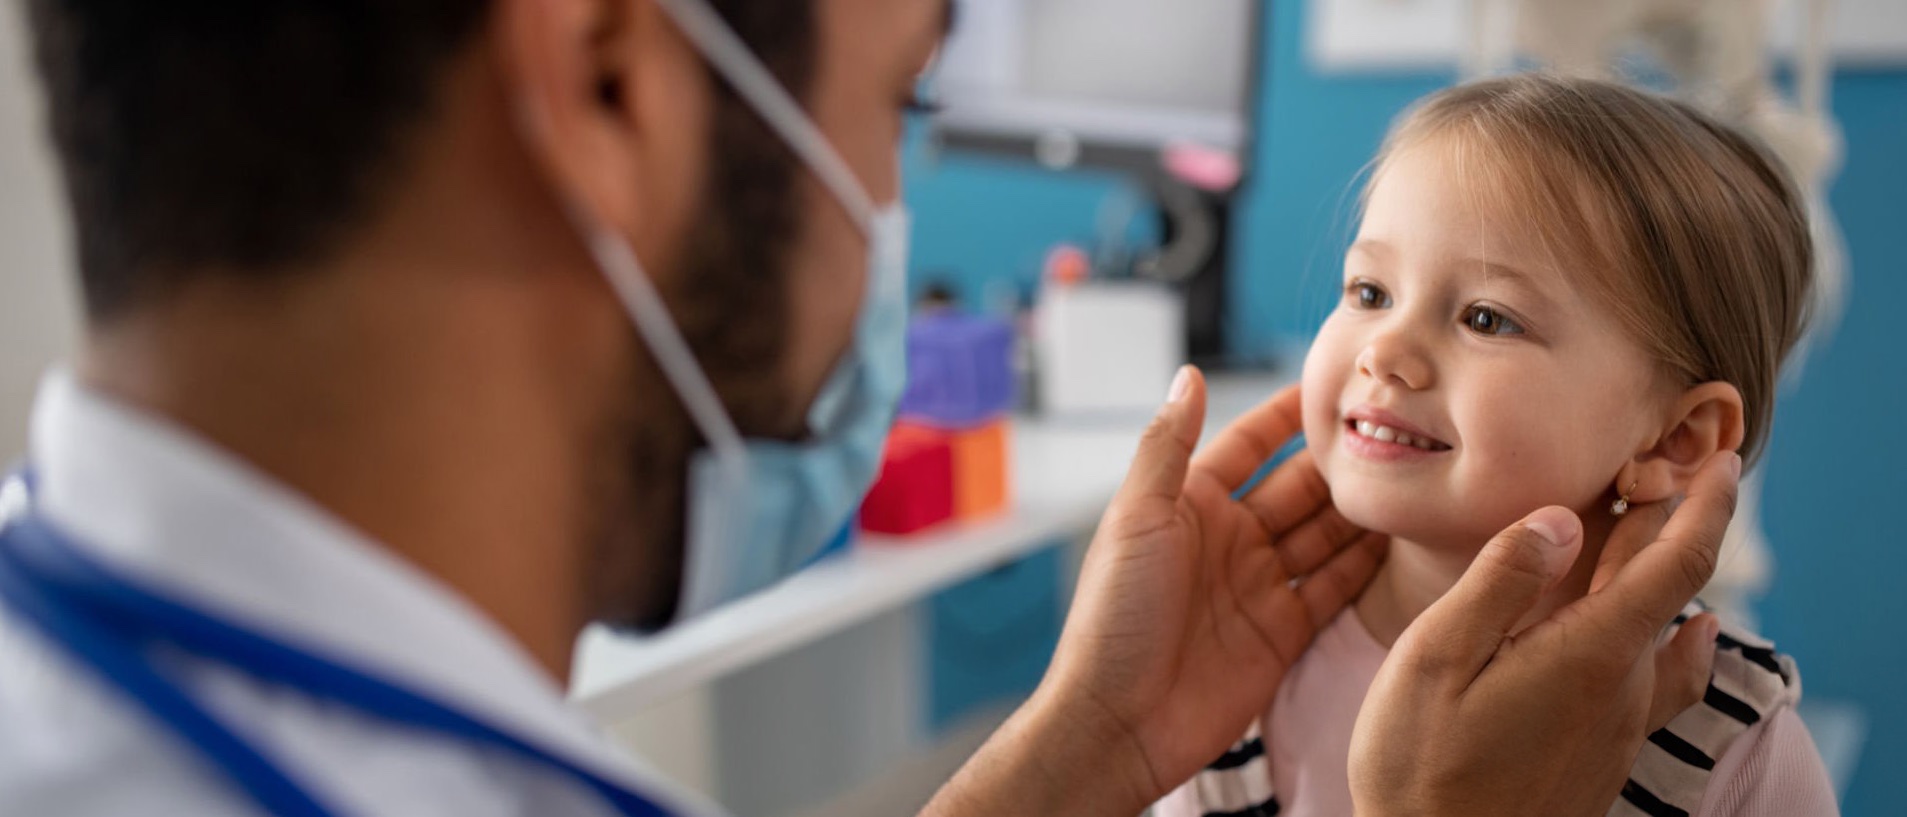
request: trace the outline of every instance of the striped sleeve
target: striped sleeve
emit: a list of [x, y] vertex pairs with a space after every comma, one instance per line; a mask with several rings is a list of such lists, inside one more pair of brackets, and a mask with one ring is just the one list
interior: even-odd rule
[[1254, 721], [1243, 738], [1205, 768], [1153, 807], [1154, 817], [1274, 817], [1281, 810], [1272, 792], [1270, 768], [1259, 724]]
[[[1608, 812], [1613, 817], [1690, 817], [1706, 802], [1718, 767], [1723, 769], [1723, 784], [1736, 785], [1730, 778], [1740, 763], [1720, 766], [1722, 759], [1740, 756], [1763, 734], [1767, 720], [1781, 713], [1790, 713], [1800, 694], [1800, 679], [1791, 659], [1774, 651], [1772, 645], [1748, 634], [1725, 630], [1717, 638], [1711, 679], [1702, 699], [1647, 739], [1617, 800]], [[1675, 621], [1678, 626], [1697, 610], [1693, 609]]]

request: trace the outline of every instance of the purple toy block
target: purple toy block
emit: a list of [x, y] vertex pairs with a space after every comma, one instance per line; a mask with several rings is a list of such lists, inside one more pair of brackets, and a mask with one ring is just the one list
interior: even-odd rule
[[909, 383], [898, 410], [901, 417], [941, 427], [966, 428], [982, 424], [1011, 409], [1015, 399], [1015, 377], [1011, 363], [1014, 335], [1011, 325], [997, 319], [946, 311], [917, 316], [910, 323], [907, 341]]

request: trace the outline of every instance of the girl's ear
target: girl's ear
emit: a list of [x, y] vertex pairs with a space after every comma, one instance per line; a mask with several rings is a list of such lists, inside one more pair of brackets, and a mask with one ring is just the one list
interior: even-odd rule
[[1627, 493], [1632, 504], [1656, 502], [1684, 494], [1702, 464], [1720, 450], [1738, 450], [1744, 439], [1744, 406], [1739, 390], [1730, 383], [1708, 382], [1689, 388], [1670, 407], [1663, 430], [1651, 446], [1637, 454], [1623, 470], [1614, 489], [1618, 494]]

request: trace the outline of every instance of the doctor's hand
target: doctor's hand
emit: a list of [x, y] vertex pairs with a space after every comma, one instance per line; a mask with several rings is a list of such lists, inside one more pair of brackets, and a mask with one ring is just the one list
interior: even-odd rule
[[1733, 512], [1741, 459], [1724, 451], [1705, 464], [1680, 508], [1644, 507], [1627, 515], [1608, 539], [1587, 595], [1519, 633], [1512, 629], [1575, 562], [1583, 540], [1576, 515], [1558, 507], [1541, 509], [1488, 543], [1456, 586], [1415, 621], [1398, 640], [1365, 699], [1353, 736], [1349, 769], [1356, 814], [1361, 816], [1502, 814], [1603, 815], [1616, 800], [1645, 738], [1699, 699], [1708, 683], [1717, 623], [1708, 613], [1691, 618], [1668, 643], [1657, 644], [1663, 629], [1712, 576], [1724, 532]]
[[1283, 676], [1324, 626], [1362, 590], [1381, 560], [1387, 539], [1352, 526], [1329, 503], [1329, 492], [1307, 452], [1298, 453], [1238, 500], [1231, 494], [1301, 429], [1299, 391], [1290, 387], [1243, 416], [1193, 459], [1206, 409], [1205, 383], [1196, 369], [1186, 367], [1175, 381], [1171, 396], [1141, 440], [1126, 480], [1109, 507], [1084, 559], [1072, 609], [1052, 664], [1036, 693], [929, 806], [928, 814], [1136, 814], [1222, 754], [1270, 704]]

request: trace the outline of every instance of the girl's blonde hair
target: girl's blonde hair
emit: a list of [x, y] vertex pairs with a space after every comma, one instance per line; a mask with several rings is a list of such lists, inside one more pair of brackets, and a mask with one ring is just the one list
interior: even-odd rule
[[1513, 227], [1528, 226], [1550, 258], [1609, 306], [1670, 376], [1689, 386], [1717, 380], [1735, 385], [1744, 399], [1743, 459], [1753, 462], [1767, 437], [1779, 367], [1803, 331], [1812, 275], [1812, 245], [1803, 201], [1778, 163], [1751, 139], [1683, 103], [1608, 82], [1526, 73], [1456, 86], [1421, 100], [1395, 125], [1375, 163], [1381, 175], [1386, 157], [1429, 140], [1453, 139], [1466, 185], [1491, 200], [1491, 212], [1517, 214]]

